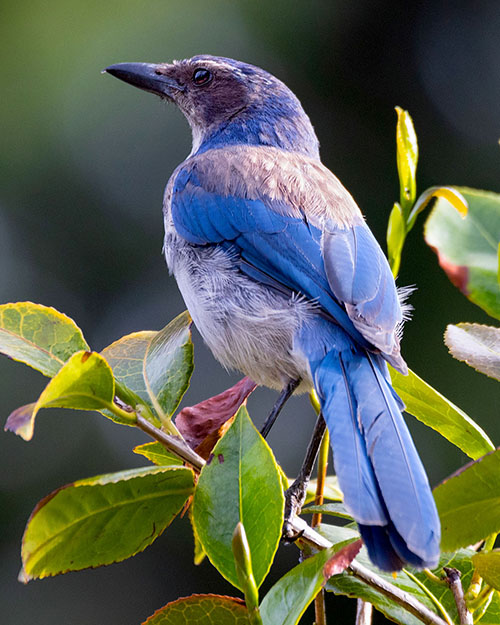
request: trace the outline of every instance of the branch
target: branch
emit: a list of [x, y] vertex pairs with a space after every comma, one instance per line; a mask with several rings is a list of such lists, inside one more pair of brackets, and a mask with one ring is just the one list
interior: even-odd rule
[[[317, 481], [315, 499], [315, 505], [319, 506], [323, 505], [324, 497], [324, 488], [326, 483], [330, 437], [327, 429], [325, 429], [318, 454], [317, 475]], [[315, 625], [327, 625], [325, 605], [325, 591], [322, 587], [314, 599], [315, 619]], [[315, 513], [312, 518], [311, 527], [315, 528], [321, 524], [322, 517], [321, 513]], [[363, 625], [370, 625], [370, 620]]]
[[[403, 591], [359, 563], [353, 561], [347, 570], [353, 575], [374, 589], [383, 594], [415, 616], [426, 625], [446, 625], [445, 621], [438, 616], [410, 594]], [[180, 438], [167, 434], [154, 426], [138, 414], [137, 421], [137, 426], [151, 437], [159, 442], [172, 452], [191, 465], [198, 474], [205, 464], [205, 460], [195, 452]], [[300, 540], [304, 541], [315, 548], [321, 550], [332, 547], [332, 543], [315, 531], [300, 517], [296, 517], [292, 522], [292, 526], [296, 534], [301, 534]]]
[[199, 473], [205, 464], [205, 460], [189, 447], [185, 441], [178, 437], [168, 434], [157, 428], [139, 414], [137, 414], [137, 420], [136, 424], [140, 429], [159, 442], [167, 449], [192, 466], [195, 471]]
[[446, 580], [451, 590], [457, 607], [460, 625], [473, 625], [474, 622], [472, 614], [468, 609], [465, 601], [464, 594], [460, 578], [462, 574], [457, 569], [449, 567], [443, 567], [446, 574]]
[[372, 625], [372, 616], [373, 608], [372, 604], [364, 601], [358, 598], [357, 601], [356, 622], [355, 625]]

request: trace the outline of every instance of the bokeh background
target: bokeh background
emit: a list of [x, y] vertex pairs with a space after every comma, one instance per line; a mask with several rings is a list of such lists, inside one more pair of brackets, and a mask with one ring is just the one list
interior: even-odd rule
[[[231, 1], [217, 0], [85, 0], [33, 0], [26, 2], [3, 1], [0, 5], [0, 182], [0, 302], [30, 300], [55, 307], [76, 319], [95, 350], [134, 330], [162, 328], [184, 305], [162, 259], [162, 189], [172, 170], [190, 151], [188, 124], [173, 107], [99, 72], [109, 64], [125, 61], [163, 61], [205, 53], [235, 57], [262, 66], [281, 77], [300, 97], [320, 136], [323, 160], [341, 179], [359, 203], [379, 241], [384, 242], [387, 217], [398, 192], [395, 158], [395, 105], [410, 110], [420, 141], [419, 190], [435, 184], [457, 184], [500, 191], [500, 5], [497, 1], [399, 2], [392, 0]], [[130, 448], [146, 439], [132, 429], [118, 427], [97, 414], [48, 410], [39, 415], [34, 439], [29, 445], [9, 432], [0, 435], [0, 611], [4, 625], [25, 623], [79, 625], [91, 623], [138, 624], [167, 601], [196, 592], [233, 593], [207, 561], [197, 568], [192, 563], [192, 545], [187, 521], [177, 520], [150, 549], [123, 563], [22, 585], [15, 580], [20, 566], [20, 543], [26, 519], [36, 502], [51, 490], [75, 479], [145, 464]], [[495, 383], [449, 357], [441, 339], [447, 323], [462, 321], [492, 322], [450, 284], [423, 239], [421, 219], [406, 244], [399, 283], [419, 285], [412, 299], [414, 319], [406, 328], [403, 351], [411, 367], [475, 418], [498, 444], [500, 440], [499, 399]], [[280, 461], [290, 475], [298, 469], [313, 422], [312, 412], [304, 400], [295, 399], [269, 438]], [[2, 357], [0, 361], [0, 405], [3, 420], [15, 407], [34, 400], [47, 380], [26, 367]], [[407, 418], [433, 484], [466, 462], [466, 458], [437, 434]], [[189, 405], [226, 388], [237, 380], [214, 362], [195, 333], [196, 369], [183, 405]], [[261, 424], [275, 397], [272, 392], [258, 389], [248, 404], [256, 423]], [[298, 560], [295, 547], [281, 548], [268, 584]], [[335, 598], [337, 622], [353, 622], [354, 602]]]

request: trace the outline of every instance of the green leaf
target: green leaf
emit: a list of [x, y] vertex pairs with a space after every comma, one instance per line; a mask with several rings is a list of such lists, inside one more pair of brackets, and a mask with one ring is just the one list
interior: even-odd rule
[[395, 202], [389, 218], [386, 237], [389, 263], [394, 276], [397, 276], [399, 270], [401, 258], [401, 252], [403, 247], [406, 234], [406, 228], [404, 219], [401, 210], [401, 206]]
[[264, 625], [294, 625], [298, 623], [308, 606], [326, 583], [323, 570], [327, 562], [336, 553], [334, 548], [321, 551], [315, 555], [306, 559], [280, 579], [268, 592], [261, 603], [260, 610], [261, 617]]
[[360, 538], [360, 535], [358, 531], [349, 526], [340, 526], [323, 523], [317, 528], [316, 528], [319, 533], [330, 541], [335, 546], [337, 550], [343, 546]]
[[193, 526], [207, 556], [220, 573], [235, 586], [240, 587], [235, 567], [232, 550], [232, 538], [234, 529], [240, 521], [244, 524], [248, 540], [256, 583], [260, 586], [270, 567], [280, 539], [282, 529], [284, 500], [280, 476], [272, 451], [251, 422], [245, 407], [241, 407], [227, 432], [214, 448], [212, 460], [202, 469], [193, 502]]
[[500, 491], [499, 487], [500, 469], [500, 450], [497, 450], [467, 465], [434, 489], [434, 496], [441, 521], [442, 533], [441, 546], [443, 550], [448, 551], [473, 544], [494, 533], [500, 532]]
[[[500, 594], [496, 591], [493, 596], [490, 604], [489, 604], [484, 616], [478, 622], [482, 625], [500, 625]], [[476, 615], [474, 613], [474, 618]]]
[[193, 349], [190, 329], [192, 322], [189, 312], [185, 311], [173, 320], [153, 338], [146, 354], [145, 367], [145, 377], [151, 397], [156, 404], [157, 411], [162, 412], [170, 418], [174, 413], [189, 385], [189, 381], [193, 370]]
[[[343, 501], [343, 494], [338, 485], [338, 479], [336, 475], [328, 475], [326, 478], [323, 494], [324, 499], [335, 501]], [[313, 478], [308, 485], [304, 505], [315, 501], [317, 486], [317, 479]], [[294, 480], [287, 478], [289, 485], [284, 487], [286, 488], [292, 484]]]
[[459, 190], [470, 206], [466, 217], [462, 218], [448, 201], [439, 199], [427, 220], [425, 227], [425, 239], [438, 255], [440, 265], [445, 271], [450, 279], [469, 299], [495, 318], [500, 319], [500, 287], [498, 281], [498, 243], [500, 239], [500, 195], [483, 191], [463, 188]]
[[134, 393], [145, 403], [153, 408], [144, 377], [144, 363], [145, 355], [152, 339], [156, 336], [157, 331], [141, 331], [124, 336], [107, 347], [101, 352], [111, 367], [117, 380], [123, 384]]
[[500, 328], [477, 324], [464, 323], [460, 323], [456, 325], [448, 325], [445, 334], [445, 342], [452, 355], [457, 359], [465, 362], [470, 366], [492, 378], [500, 381]]
[[23, 568], [21, 575], [23, 581], [50, 576], [69, 571], [104, 565], [123, 560], [143, 550], [159, 536], [178, 513], [193, 490], [193, 472], [185, 467], [147, 467], [80, 480], [55, 491], [39, 503], [29, 519], [23, 539], [22, 552]]
[[189, 597], [179, 599], [166, 605], [146, 620], [142, 625], [250, 625], [248, 612], [243, 601], [239, 599], [225, 596], [208, 595], [193, 595]]
[[[343, 494], [338, 485], [338, 479], [336, 475], [328, 475], [326, 478], [323, 491], [323, 498], [327, 500], [342, 502], [343, 498]], [[305, 505], [315, 501], [317, 489], [317, 479], [315, 478], [310, 480], [307, 486], [306, 497], [304, 504]], [[291, 478], [287, 477], [280, 466], [278, 464], [278, 469], [280, 472], [283, 490], [285, 490], [292, 485], [296, 478]]]
[[353, 520], [353, 518], [347, 511], [345, 507], [342, 503], [326, 503], [328, 504], [316, 505], [312, 505], [302, 509], [302, 514], [311, 513], [320, 513], [324, 515], [328, 515], [346, 519]]
[[416, 173], [418, 158], [418, 146], [417, 139], [413, 124], [412, 119], [408, 112], [396, 106], [397, 117], [396, 139], [397, 157], [397, 163], [400, 185], [400, 204], [406, 214], [408, 208], [414, 203], [416, 195]]
[[29, 302], [19, 302], [0, 305], [0, 352], [37, 370], [49, 377], [54, 376], [68, 359], [77, 351], [90, 349], [85, 340], [80, 329], [72, 319], [52, 308]]
[[472, 556], [472, 560], [475, 567], [480, 576], [484, 579], [486, 583], [497, 590], [500, 590], [500, 549], [496, 549], [488, 552], [479, 552]]
[[193, 368], [193, 350], [190, 331], [191, 319], [185, 311], [159, 332], [147, 331], [133, 333], [123, 337], [104, 349], [102, 353], [110, 365], [117, 380], [138, 396], [160, 419], [164, 425], [169, 424], [170, 419], [188, 387]]
[[137, 454], [145, 457], [157, 466], [163, 466], [181, 464], [184, 462], [176, 455], [166, 450], [162, 444], [158, 442], [151, 442], [136, 446], [132, 451]]
[[[114, 380], [111, 369], [105, 359], [97, 353], [82, 351], [73, 355], [47, 385], [36, 403], [24, 406], [12, 413], [7, 420], [6, 429], [11, 430], [26, 440], [31, 440], [33, 435], [35, 418], [40, 408], [57, 407], [85, 410], [98, 410], [112, 407], [114, 396]], [[134, 416], [130, 415], [128, 420], [114, 417], [118, 420], [129, 425], [133, 424]]]
[[487, 435], [468, 415], [433, 388], [412, 371], [406, 377], [389, 366], [393, 387], [406, 405], [406, 411], [428, 426], [435, 430], [470, 457], [476, 459], [493, 450], [494, 446]]

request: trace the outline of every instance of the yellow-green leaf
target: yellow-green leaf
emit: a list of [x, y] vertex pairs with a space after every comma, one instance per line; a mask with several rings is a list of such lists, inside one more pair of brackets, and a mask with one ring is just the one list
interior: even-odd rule
[[174, 413], [189, 385], [189, 381], [193, 370], [193, 349], [190, 330], [192, 322], [189, 312], [185, 311], [173, 320], [153, 338], [146, 353], [145, 366], [146, 379], [151, 397], [156, 399], [158, 405], [166, 416], [171, 417]]
[[500, 465], [500, 450], [497, 450], [471, 463], [446, 480], [434, 489], [434, 496], [441, 521], [442, 533], [441, 547], [445, 551], [451, 551], [458, 548], [474, 544], [492, 534], [500, 532], [500, 491], [499, 487]]
[[475, 567], [480, 576], [485, 580], [485, 582], [493, 588], [500, 591], [500, 549], [496, 549], [488, 552], [479, 552], [472, 556], [472, 560]]
[[22, 551], [23, 569], [20, 575], [23, 581], [50, 576], [69, 571], [104, 565], [123, 560], [143, 550], [159, 536], [178, 513], [193, 490], [193, 473], [189, 468], [172, 467], [148, 467], [99, 476], [78, 481], [55, 491], [42, 500], [35, 508], [28, 522], [23, 539]]
[[192, 596], [179, 599], [168, 604], [159, 610], [145, 621], [142, 625], [251, 625], [247, 609], [241, 599], [231, 597], [215, 595], [192, 595]]
[[142, 331], [132, 333], [121, 338], [104, 349], [101, 353], [110, 365], [117, 380], [137, 395], [141, 400], [152, 408], [153, 406], [149, 395], [144, 377], [144, 360], [146, 353], [151, 341], [156, 335], [157, 331]]
[[[24, 407], [13, 412], [7, 420], [6, 429], [11, 430], [26, 440], [30, 440], [33, 435], [35, 417], [41, 408], [58, 407], [86, 410], [98, 410], [111, 407], [114, 397], [114, 380], [111, 369], [105, 359], [95, 352], [80, 351], [73, 355], [69, 360], [50, 381], [40, 396], [37, 402]], [[127, 424], [133, 421], [132, 414]]]
[[[336, 475], [330, 475], [326, 477], [326, 479], [323, 494], [324, 499], [335, 501], [343, 501], [343, 494], [338, 485], [338, 479]], [[304, 505], [315, 501], [317, 486], [317, 479], [315, 478], [309, 481], [306, 493], [306, 498]], [[286, 488], [293, 483], [294, 479], [287, 478], [287, 483]]]
[[188, 313], [184, 312], [176, 318], [160, 331], [146, 331], [133, 333], [123, 337], [104, 349], [102, 353], [112, 368], [117, 380], [138, 396], [153, 411], [168, 430], [170, 419], [188, 387], [193, 368], [193, 350], [190, 331], [191, 319]]
[[68, 359], [77, 351], [90, 349], [85, 340], [80, 329], [72, 319], [52, 308], [29, 302], [19, 302], [0, 305], [0, 352], [37, 370], [49, 377], [54, 376]]
[[315, 513], [319, 513], [323, 515], [332, 516], [347, 519], [352, 521], [353, 519], [352, 515], [348, 512], [343, 503], [327, 503], [320, 505], [310, 505], [306, 507], [302, 508], [302, 514]]
[[168, 451], [166, 449], [160, 442], [151, 442], [136, 446], [132, 451], [137, 454], [142, 455], [153, 463], [158, 466], [165, 466], [173, 464], [182, 464], [183, 462], [179, 457]]
[[404, 210], [412, 205], [415, 199], [416, 193], [416, 173], [418, 158], [418, 143], [411, 116], [408, 112], [399, 107], [396, 107], [397, 117], [396, 139], [397, 157], [397, 165], [400, 183], [400, 202], [401, 206]]
[[395, 202], [389, 218], [386, 238], [387, 242], [388, 257], [391, 270], [394, 276], [397, 276], [399, 270], [401, 258], [401, 253], [406, 234], [405, 222], [402, 214], [400, 205]]
[[406, 377], [389, 366], [393, 387], [406, 405], [406, 411], [428, 426], [437, 431], [471, 458], [476, 459], [493, 450], [494, 445], [485, 432], [465, 413], [423, 380], [412, 371]]

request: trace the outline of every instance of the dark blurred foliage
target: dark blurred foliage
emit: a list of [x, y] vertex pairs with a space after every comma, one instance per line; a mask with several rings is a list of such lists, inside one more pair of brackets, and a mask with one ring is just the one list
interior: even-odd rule
[[[73, 317], [81, 325], [90, 344], [97, 350], [126, 333], [141, 329], [159, 329], [184, 307], [162, 258], [162, 189], [171, 172], [190, 150], [189, 127], [176, 110], [99, 72], [104, 66], [121, 61], [163, 61], [205, 53], [234, 57], [260, 65], [281, 77], [299, 96], [317, 129], [324, 161], [353, 193], [379, 240], [383, 242], [388, 214], [398, 195], [394, 138], [397, 104], [411, 111], [420, 141], [419, 189], [436, 184], [457, 184], [499, 191], [500, 137], [500, 5], [497, 1], [409, 2], [381, 0], [243, 1], [201, 0], [11, 1], [0, 4], [1, 95], [0, 102], [0, 301], [30, 300], [53, 306]], [[192, 592], [233, 592], [207, 562], [194, 568], [188, 522], [177, 520], [151, 548], [125, 563], [22, 585], [16, 582], [21, 536], [27, 518], [36, 501], [56, 487], [75, 479], [144, 464], [130, 449], [144, 438], [137, 431], [112, 424], [96, 414], [52, 410], [40, 414], [34, 439], [29, 445], [9, 432], [1, 435], [0, 531], [2, 624], [23, 623], [81, 625], [92, 623], [138, 624], [165, 602]], [[477, 420], [499, 442], [498, 393], [495, 383], [450, 358], [441, 338], [447, 323], [463, 320], [493, 323], [450, 284], [422, 239], [422, 219], [408, 239], [399, 284], [417, 284], [414, 319], [407, 327], [403, 351], [412, 368]], [[298, 470], [313, 419], [306, 400], [295, 399], [269, 439], [287, 472]], [[17, 406], [35, 399], [46, 380], [22, 365], [4, 359], [0, 361], [0, 383], [3, 419]], [[467, 459], [437, 434], [408, 418], [433, 484], [454, 470]], [[238, 379], [215, 364], [196, 335], [196, 370], [184, 404], [194, 403], [225, 388]], [[275, 396], [270, 391], [258, 390], [248, 406], [256, 422], [261, 423]], [[270, 576], [274, 579], [297, 561], [297, 550], [283, 547]], [[353, 622], [354, 601], [332, 599], [346, 611], [341, 622]]]

